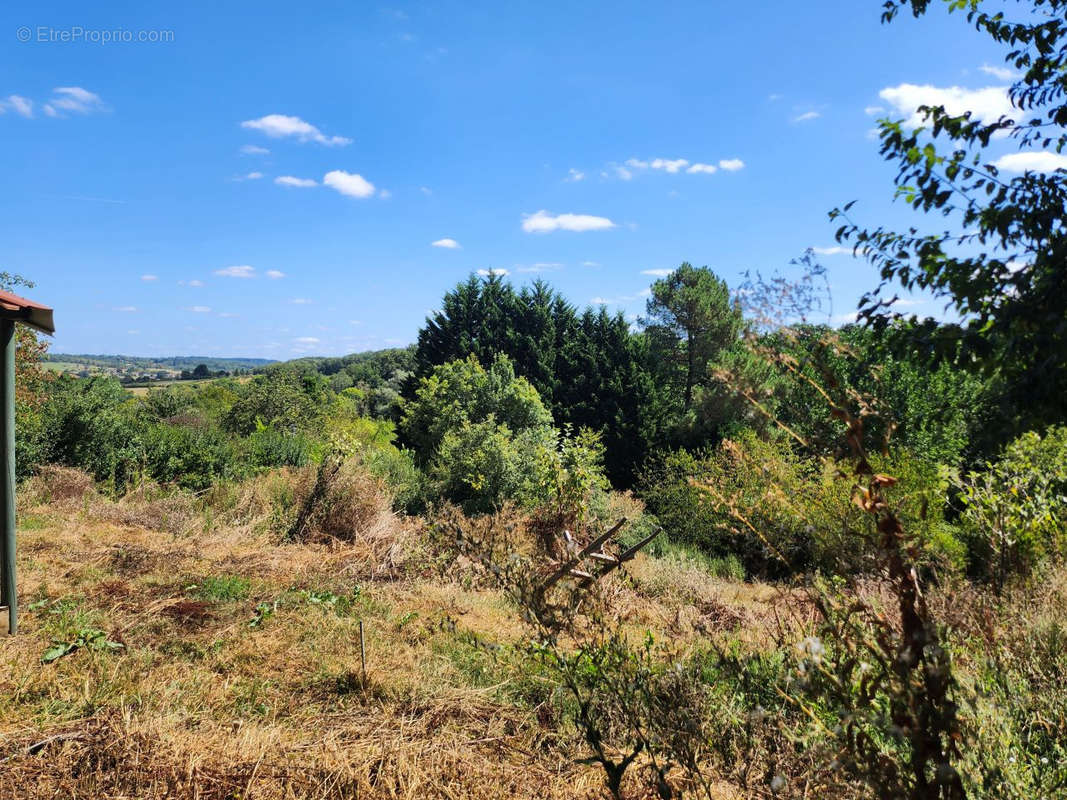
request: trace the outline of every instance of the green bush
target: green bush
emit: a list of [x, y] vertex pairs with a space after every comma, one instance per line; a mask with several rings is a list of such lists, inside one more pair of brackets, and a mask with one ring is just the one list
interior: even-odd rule
[[[551, 426], [553, 420], [532, 385], [522, 377], [516, 377], [512, 363], [505, 356], [498, 356], [487, 370], [472, 355], [465, 360], [453, 361], [435, 368], [431, 374], [420, 381], [415, 398], [406, 409], [401, 428], [404, 437], [411, 444], [419, 458], [427, 463], [433, 459], [449, 433], [455, 433], [469, 426], [483, 426], [491, 415], [496, 426], [502, 426], [515, 435], [530, 429], [545, 429]], [[487, 438], [485, 431], [475, 434], [472, 427], [464, 437]]]
[[233, 477], [241, 468], [236, 450], [230, 438], [216, 428], [160, 423], [147, 427], [143, 434], [144, 454], [143, 463], [149, 477], [160, 483], [174, 483], [184, 488], [196, 491], [207, 489], [218, 479]]
[[[696, 549], [713, 558], [738, 557], [749, 576], [780, 577], [798, 572], [859, 573], [869, 568], [871, 554], [862, 546], [869, 521], [854, 503], [849, 483], [835, 479], [837, 468], [832, 462], [798, 457], [787, 445], [761, 439], [749, 430], [706, 453], [670, 452], [651, 464], [641, 476], [640, 493], [673, 542]], [[923, 563], [956, 568], [963, 566], [964, 550], [953, 527], [944, 520], [943, 508], [947, 481], [936, 466], [901, 452], [891, 460], [875, 464], [875, 469], [894, 477], [895, 483], [886, 489], [897, 504], [903, 525], [921, 542]]]
[[1046, 559], [1062, 560], [1067, 553], [1067, 426], [1051, 427], [1043, 437], [1034, 431], [1024, 434], [1006, 447], [996, 462], [989, 464], [984, 472], [971, 474], [959, 484], [963, 508], [961, 523], [968, 546], [971, 572], [1001, 585], [1011, 574], [1027, 574]]

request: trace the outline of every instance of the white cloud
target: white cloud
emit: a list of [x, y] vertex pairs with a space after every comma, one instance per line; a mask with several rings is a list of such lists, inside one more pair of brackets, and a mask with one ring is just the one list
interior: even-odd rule
[[797, 123], [814, 120], [821, 117], [820, 111], [811, 110], [800, 114], [792, 119], [792, 122]]
[[1009, 68], [985, 64], [978, 68], [982, 72], [992, 76], [1000, 80], [1005, 81], [1016, 79], [1020, 77], [1019, 73]]
[[358, 174], [350, 173], [340, 170], [334, 170], [327, 173], [323, 179], [323, 184], [332, 188], [344, 195], [360, 198], [372, 197], [375, 191], [374, 185]]
[[293, 298], [290, 302], [297, 305], [309, 305], [314, 303], [311, 299], [298, 297], [297, 298]]
[[811, 250], [818, 255], [833, 255], [852, 254], [852, 248], [839, 246], [831, 246], [827, 247], [812, 247]]
[[745, 167], [745, 163], [741, 159], [735, 158], [733, 159], [726, 159], [720, 160], [719, 165], [720, 168], [727, 171], [737, 171], [742, 169]]
[[138, 311], [137, 307], [133, 306], [120, 306], [113, 309], [114, 311], [126, 313], [133, 313]]
[[201, 280], [197, 279], [193, 279], [188, 281], [178, 281], [179, 285], [197, 288], [205, 285]]
[[305, 336], [307, 337], [297, 337], [294, 341], [301, 344], [317, 344], [321, 341], [315, 337]]
[[646, 161], [634, 158], [630, 158], [625, 162], [626, 166], [635, 169], [648, 169], [661, 170], [673, 174], [678, 172], [684, 168], [689, 164], [688, 160], [683, 158], [673, 159], [655, 158], [649, 161]]
[[187, 308], [190, 311], [196, 313], [211, 313], [211, 307], [198, 305]]
[[688, 159], [667, 159], [657, 158], [652, 161], [650, 165], [652, 169], [663, 170], [669, 173], [673, 174], [678, 172], [689, 164]]
[[271, 150], [257, 145], [248, 144], [241, 147], [240, 152], [245, 155], [269, 155]]
[[279, 270], [271, 269], [272, 270], [267, 270], [265, 274], [267, 278], [277, 280], [285, 277], [285, 273]]
[[784, 95], [777, 93], [772, 93], [767, 98], [769, 102], [775, 102], [779, 100], [783, 99]]
[[989, 87], [973, 90], [955, 86], [942, 88], [929, 85], [903, 83], [897, 86], [885, 88], [879, 92], [879, 97], [891, 105], [895, 112], [908, 117], [907, 124], [913, 128], [924, 125], [923, 116], [916, 111], [921, 106], [943, 106], [948, 114], [956, 116], [971, 112], [974, 118], [986, 124], [995, 123], [1002, 115], [1017, 120], [1021, 115], [1020, 111], [1012, 107], [1006, 87]]
[[537, 262], [533, 264], [525, 266], [516, 265], [516, 271], [520, 273], [538, 273], [558, 270], [564, 267], [564, 263], [554, 262]]
[[229, 266], [215, 271], [214, 274], [219, 276], [246, 279], [255, 277], [255, 271], [253, 267], [248, 265], [239, 265], [235, 266]]
[[568, 176], [565, 180], [569, 182], [578, 182], [584, 180], [586, 176], [584, 172], [570, 167], [569, 171]]
[[1002, 171], [1021, 174], [1027, 171], [1042, 172], [1052, 172], [1058, 169], [1067, 169], [1067, 155], [1063, 154], [1044, 151], [1033, 151], [1031, 152], [1023, 152], [1006, 155], [994, 161], [993, 165]]
[[640, 274], [658, 277], [665, 277], [671, 274], [674, 270], [670, 269], [656, 268], [658, 269], [652, 269], [642, 270]]
[[303, 188], [310, 188], [318, 185], [316, 181], [312, 179], [302, 178], [287, 175], [274, 178], [274, 184], [290, 187]]
[[58, 87], [53, 90], [53, 96], [43, 107], [45, 114], [52, 117], [61, 116], [63, 112], [86, 114], [104, 109], [105, 107], [100, 97], [96, 94], [80, 87]]
[[262, 172], [254, 171], [249, 173], [244, 176], [246, 180], [255, 180], [263, 178], [264, 174]]
[[451, 238], [442, 238], [431, 243], [431, 246], [440, 248], [451, 249], [460, 249], [461, 245], [455, 240]]
[[873, 105], [865, 107], [864, 111], [865, 115], [870, 116], [874, 116], [880, 114], [884, 114], [886, 111], [885, 107], [878, 105]]
[[141, 281], [149, 282], [153, 282], [158, 280], [158, 276], [153, 274], [145, 274], [140, 277]]
[[562, 214], [554, 216], [545, 210], [540, 210], [532, 214], [523, 215], [522, 229], [528, 233], [546, 233], [558, 230], [563, 230], [579, 232], [610, 229], [616, 227], [615, 223], [605, 217], [580, 214]]
[[583, 261], [581, 266], [592, 267], [598, 267], [602, 265], [598, 262], [592, 261]]
[[477, 270], [477, 275], [485, 277], [492, 275], [507, 276], [511, 273], [507, 269], [495, 268], [489, 269], [481, 269]]
[[12, 94], [5, 100], [0, 100], [0, 113], [3, 113], [7, 108], [11, 108], [14, 112], [24, 117], [29, 118], [33, 118], [33, 101], [18, 95]]
[[694, 174], [698, 174], [702, 173], [707, 174], [712, 174], [718, 171], [718, 167], [712, 164], [698, 163], [691, 164], [686, 171], [687, 173]]
[[241, 127], [259, 131], [273, 138], [280, 138], [293, 137], [302, 142], [310, 141], [329, 146], [343, 146], [351, 143], [351, 139], [339, 136], [326, 136], [316, 127], [298, 117], [278, 114], [270, 114], [258, 119], [242, 121]]

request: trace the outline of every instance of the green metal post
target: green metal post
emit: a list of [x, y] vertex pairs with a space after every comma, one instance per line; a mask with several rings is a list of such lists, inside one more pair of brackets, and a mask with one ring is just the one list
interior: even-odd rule
[[0, 605], [6, 605], [8, 610], [8, 633], [14, 635], [17, 631], [17, 602], [15, 572], [16, 540], [15, 495], [15, 335], [15, 321], [3, 318], [0, 322], [0, 507], [0, 534], [2, 541], [0, 552]]

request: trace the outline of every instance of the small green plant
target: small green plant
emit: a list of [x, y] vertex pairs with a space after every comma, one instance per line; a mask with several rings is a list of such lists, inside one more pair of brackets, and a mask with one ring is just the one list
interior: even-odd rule
[[94, 651], [114, 652], [125, 648], [125, 644], [109, 639], [105, 631], [93, 628], [83, 628], [78, 630], [74, 638], [68, 641], [55, 641], [41, 656], [41, 663], [46, 664], [51, 663], [82, 648]]
[[224, 575], [220, 576], [207, 576], [201, 579], [196, 583], [186, 587], [187, 591], [193, 592], [199, 597], [204, 600], [219, 602], [238, 601], [247, 598], [251, 590], [251, 585], [248, 579], [240, 576]]
[[273, 602], [264, 602], [257, 603], [255, 608], [253, 617], [248, 624], [248, 628], [257, 629], [263, 626], [275, 613], [277, 609], [277, 601]]

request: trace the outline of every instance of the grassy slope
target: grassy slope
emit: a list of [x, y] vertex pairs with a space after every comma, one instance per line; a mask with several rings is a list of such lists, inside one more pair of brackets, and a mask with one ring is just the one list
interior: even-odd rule
[[[242, 498], [222, 521], [168, 499], [110, 502], [90, 493], [43, 505], [24, 499], [19, 546], [21, 633], [0, 648], [0, 759], [0, 797], [348, 798], [357, 796], [486, 798], [515, 797], [572, 798], [602, 796], [601, 772], [574, 762], [580, 755], [572, 730], [561, 730], [527, 698], [492, 653], [521, 635], [515, 614], [502, 596], [440, 580], [419, 564], [420, 526], [386, 515], [366, 525], [362, 536], [346, 545], [279, 545], [254, 525], [254, 502]], [[717, 609], [738, 607], [749, 620], [773, 615], [770, 589], [717, 582], [697, 571], [641, 558], [611, 589], [639, 623], [682, 642], [723, 623]], [[69, 641], [96, 628], [123, 649], [80, 649], [48, 665], [39, 660], [52, 641]], [[359, 620], [365, 622], [368, 682], [360, 685]], [[260, 624], [252, 625], [257, 607], [269, 610]], [[33, 755], [26, 748], [46, 740]]]

